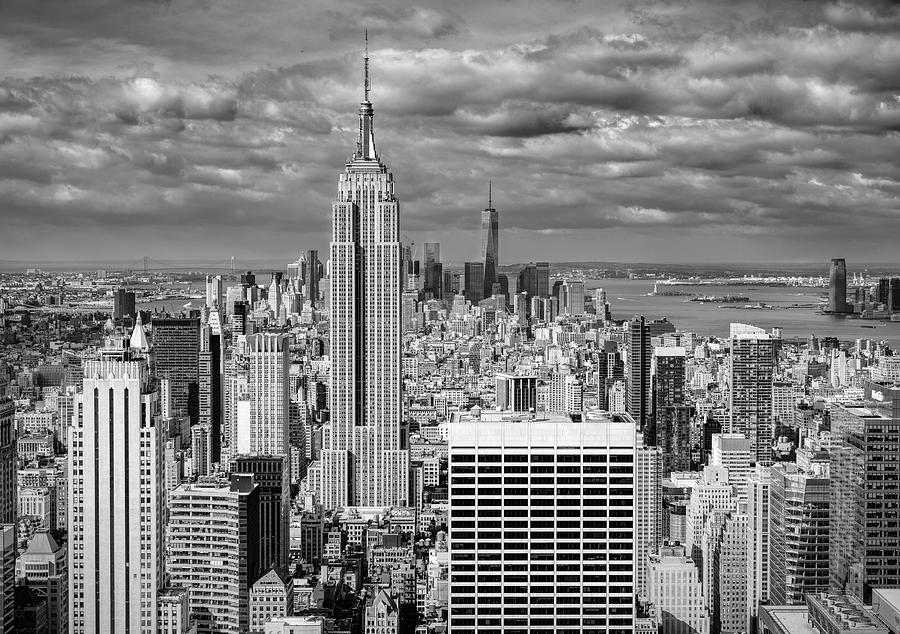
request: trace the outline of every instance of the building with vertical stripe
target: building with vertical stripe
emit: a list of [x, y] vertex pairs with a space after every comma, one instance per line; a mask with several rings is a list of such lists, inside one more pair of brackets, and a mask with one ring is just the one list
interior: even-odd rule
[[147, 363], [144, 359], [130, 360], [126, 352], [124, 359], [104, 358], [84, 362], [83, 392], [77, 399], [70, 429], [68, 519], [70, 541], [68, 547], [70, 630], [73, 634], [110, 632], [135, 633], [157, 630], [157, 593], [163, 581], [164, 473], [163, 465], [164, 431], [157, 427], [160, 404], [158, 392], [153, 388]]

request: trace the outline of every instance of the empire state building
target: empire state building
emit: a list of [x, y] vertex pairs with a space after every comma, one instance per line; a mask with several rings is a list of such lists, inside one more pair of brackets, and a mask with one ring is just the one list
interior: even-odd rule
[[323, 427], [321, 462], [313, 478], [325, 507], [406, 505], [408, 496], [408, 453], [401, 445], [402, 383], [401, 358], [401, 254], [399, 205], [395, 195], [393, 178], [375, 149], [373, 105], [369, 99], [369, 53], [365, 53], [364, 98], [359, 107], [359, 131], [356, 150], [339, 177], [337, 198], [332, 203], [332, 240], [330, 246], [330, 422]]

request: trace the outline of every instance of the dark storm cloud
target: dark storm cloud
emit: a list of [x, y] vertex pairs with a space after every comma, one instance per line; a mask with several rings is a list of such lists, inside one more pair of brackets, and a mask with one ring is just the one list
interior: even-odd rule
[[[254, 7], [232, 0], [215, 3], [106, 2], [27, 3], [16, 0], [0, 6], [0, 53], [12, 61], [0, 83], [0, 207], [5, 229], [0, 246], [12, 256], [68, 257], [90, 242], [126, 252], [153, 243], [170, 256], [211, 256], [240, 247], [248, 257], [286, 257], [305, 245], [324, 248], [337, 173], [355, 146], [363, 29], [369, 30], [378, 148], [394, 172], [409, 238], [447, 240], [450, 259], [475, 257], [477, 220], [490, 178], [506, 235], [503, 259], [554, 258], [592, 257], [665, 258], [703, 258], [702, 243], [755, 244], [760, 257], [785, 257], [775, 247], [813, 255], [865, 236], [867, 255], [893, 248], [884, 227], [900, 220], [900, 43], [896, 3], [765, 2], [753, 3], [633, 1], [619, 8], [586, 2], [485, 2], [364, 3], [336, 0], [327, 7], [282, 0]], [[661, 231], [673, 238], [671, 245], [655, 242]]]

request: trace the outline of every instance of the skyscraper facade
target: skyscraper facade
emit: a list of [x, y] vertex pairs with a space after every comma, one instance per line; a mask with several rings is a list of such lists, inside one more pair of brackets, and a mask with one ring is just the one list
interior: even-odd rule
[[483, 299], [485, 299], [484, 290], [484, 264], [481, 262], [464, 262], [464, 293], [465, 297], [474, 307]]
[[[650, 331], [643, 317], [637, 317], [625, 323], [625, 344], [627, 353], [626, 382], [626, 409], [635, 421], [640, 431], [644, 431], [651, 421], [652, 396], [651, 391], [651, 367], [653, 350]], [[648, 443], [656, 440], [648, 438]]]
[[831, 260], [829, 279], [829, 297], [827, 307], [827, 312], [840, 313], [844, 313], [848, 312], [846, 297], [847, 282], [846, 281], [846, 261], [842, 258], [835, 258]]
[[831, 412], [833, 443], [831, 453], [830, 577], [832, 589], [853, 594], [866, 603], [870, 602], [873, 588], [899, 586], [900, 579], [900, 490], [897, 486], [897, 475], [900, 471], [900, 388], [890, 384], [868, 383], [865, 387], [865, 401], [861, 404], [837, 405]]
[[165, 318], [159, 317], [152, 320], [152, 333], [156, 378], [167, 379], [170, 387], [170, 406], [173, 414], [177, 416], [189, 416], [193, 424], [199, 420], [199, 356], [200, 322], [199, 318]]
[[[258, 487], [251, 476], [239, 474], [228, 480], [209, 477], [193, 484], [182, 484], [169, 493], [168, 548], [166, 570], [173, 587], [189, 588], [190, 610], [198, 621], [198, 631], [240, 634], [249, 630], [249, 601], [250, 587], [259, 575], [256, 544], [258, 537]], [[134, 632], [151, 630], [134, 628]]]
[[427, 299], [430, 298], [439, 299], [443, 299], [443, 272], [440, 253], [440, 244], [435, 242], [426, 242], [424, 245], [424, 285], [423, 289]]
[[635, 426], [627, 416], [593, 418], [588, 414], [586, 423], [553, 420], [489, 422], [451, 425], [449, 443], [449, 540], [452, 545], [450, 564], [449, 630], [455, 634], [495, 631], [599, 632], [614, 634], [634, 633]]
[[488, 207], [483, 210], [481, 216], [481, 250], [483, 271], [482, 298], [492, 297], [494, 284], [499, 282], [497, 269], [499, 265], [498, 212], [492, 207], [492, 198], [489, 193]]
[[199, 398], [199, 424], [208, 431], [208, 441], [209, 463], [216, 463], [220, 462], [223, 410], [223, 390], [222, 337], [220, 325], [216, 322], [202, 326], [200, 336], [198, 380]]
[[829, 496], [830, 482], [827, 473], [807, 473], [794, 463], [782, 462], [771, 467], [769, 527], [769, 601], [776, 605], [802, 604], [806, 595], [828, 590], [829, 585]]
[[549, 263], [545, 262], [539, 262], [537, 263], [529, 263], [523, 268], [519, 275], [517, 289], [528, 294], [529, 299], [533, 297], [546, 298], [550, 296], [549, 275]]
[[408, 495], [408, 453], [401, 445], [401, 320], [401, 256], [399, 204], [394, 192], [394, 178], [376, 152], [374, 137], [374, 114], [369, 92], [367, 55], [365, 62], [364, 98], [359, 107], [359, 130], [357, 148], [339, 179], [338, 197], [333, 204], [330, 283], [330, 422], [323, 427], [322, 459], [319, 475], [322, 502], [329, 508], [351, 505], [384, 506], [405, 504]]
[[156, 631], [157, 613], [157, 593], [163, 581], [163, 541], [165, 498], [163, 455], [165, 432], [157, 426], [159, 414], [159, 394], [153, 388], [145, 360], [114, 360], [103, 358], [86, 362], [82, 394], [77, 401], [70, 431], [68, 518], [69, 532], [69, 580], [70, 632]]
[[127, 290], [123, 288], [119, 288], [114, 292], [113, 299], [113, 320], [120, 320], [126, 318], [134, 319], [136, 313], [135, 292]]
[[247, 337], [247, 345], [249, 412], [249, 447], [241, 446], [241, 452], [265, 455], [289, 455], [290, 386], [289, 382], [290, 362], [289, 336], [270, 334], [255, 334]]
[[313, 307], [317, 306], [319, 299], [320, 266], [317, 250], [307, 250], [305, 253], [305, 268], [303, 272], [303, 280], [304, 290], [307, 299]]
[[663, 473], [670, 473], [674, 471], [689, 471], [691, 467], [691, 449], [690, 436], [694, 407], [685, 403], [685, 368], [686, 352], [684, 347], [656, 347], [654, 354], [653, 390], [652, 392], [654, 415], [653, 441], [662, 449], [663, 461]]
[[730, 413], [730, 432], [743, 434], [750, 439], [752, 461], [764, 465], [772, 464], [772, 445], [774, 429], [772, 399], [775, 362], [775, 341], [760, 328], [754, 331], [735, 332], [731, 339], [731, 364], [729, 397]]

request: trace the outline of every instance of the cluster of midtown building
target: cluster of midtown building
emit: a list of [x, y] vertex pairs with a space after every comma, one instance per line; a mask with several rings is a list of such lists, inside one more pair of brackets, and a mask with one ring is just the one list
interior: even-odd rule
[[[131, 290], [116, 290], [113, 314], [17, 310], [22, 295], [65, 284], [66, 276], [42, 275], [0, 303], [3, 343], [0, 376], [0, 627], [5, 632], [106, 632], [319, 634], [500, 633], [897, 633], [900, 615], [900, 362], [885, 341], [787, 340], [778, 332], [735, 323], [727, 337], [685, 332], [668, 320], [614, 319], [606, 295], [575, 280], [551, 281], [549, 266], [536, 263], [509, 277], [498, 272], [497, 212], [489, 204], [483, 215], [482, 262], [466, 264], [461, 279], [442, 271], [438, 246], [429, 244], [421, 268], [401, 241], [393, 177], [375, 152], [373, 114], [366, 81], [356, 150], [341, 176], [332, 210], [332, 239], [325, 265], [310, 251], [262, 284], [253, 274], [208, 277], [205, 307], [185, 316], [140, 311]], [[150, 283], [139, 274], [119, 282]]]

